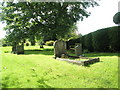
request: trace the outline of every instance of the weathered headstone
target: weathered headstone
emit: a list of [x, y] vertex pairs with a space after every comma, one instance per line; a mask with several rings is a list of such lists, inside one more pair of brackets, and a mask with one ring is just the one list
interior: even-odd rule
[[80, 45], [75, 46], [75, 54], [78, 56], [82, 55], [82, 44], [78, 44]]
[[16, 48], [16, 53], [19, 54], [24, 54], [24, 45], [17, 45]]
[[14, 42], [12, 46], [12, 53], [14, 53], [15, 55], [16, 51], [16, 42]]
[[62, 54], [66, 54], [66, 42], [62, 40], [58, 40], [54, 42], [54, 53], [55, 57], [61, 57]]
[[13, 45], [12, 48], [12, 53], [14, 53], [15, 55], [16, 51], [16, 45]]

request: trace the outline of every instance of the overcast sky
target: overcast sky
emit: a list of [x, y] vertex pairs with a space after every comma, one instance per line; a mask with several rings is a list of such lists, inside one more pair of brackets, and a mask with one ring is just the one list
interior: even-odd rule
[[[100, 6], [97, 6], [93, 8], [91, 8], [87, 9], [91, 12], [91, 15], [87, 18], [86, 18], [81, 22], [80, 20], [77, 25], [78, 26], [79, 34], [80, 32], [83, 36], [84, 35], [97, 30], [103, 28], [115, 26], [118, 26], [114, 24], [113, 21], [113, 16], [116, 15], [114, 14], [118, 12], [118, 4], [119, 0], [100, 0], [102, 1], [98, 1], [98, 2]], [[3, 38], [5, 35], [5, 31], [3, 31], [3, 27], [6, 26], [0, 22], [0, 38]]]
[[116, 26], [118, 25], [115, 25], [113, 21], [113, 17], [118, 11], [118, 4], [119, 0], [102, 0], [98, 2], [100, 6], [94, 7], [95, 8], [91, 8], [88, 10], [92, 13], [91, 14], [88, 18], [86, 18], [81, 22], [80, 20], [77, 25], [78, 27], [79, 33], [83, 34], [81, 35], [87, 34], [91, 32], [95, 31], [99, 29], [109, 27]]

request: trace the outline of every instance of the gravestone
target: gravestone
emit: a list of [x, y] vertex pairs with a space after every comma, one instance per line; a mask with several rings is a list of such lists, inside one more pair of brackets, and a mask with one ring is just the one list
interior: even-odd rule
[[14, 53], [15, 55], [16, 51], [16, 45], [13, 45], [12, 48], [12, 53]]
[[66, 42], [62, 40], [57, 40], [56, 42], [55, 40], [53, 47], [54, 45], [54, 53], [55, 57], [61, 57], [62, 54], [66, 54]]
[[79, 45], [75, 46], [75, 54], [78, 56], [82, 55], [82, 44], [77, 44]]
[[16, 53], [19, 54], [24, 54], [24, 45], [17, 45], [16, 48]]
[[12, 46], [12, 53], [16, 54], [16, 45], [17, 45], [15, 41]]

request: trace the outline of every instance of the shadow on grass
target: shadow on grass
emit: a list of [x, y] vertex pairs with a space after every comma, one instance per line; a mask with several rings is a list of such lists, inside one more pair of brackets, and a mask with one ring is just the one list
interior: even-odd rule
[[2, 88], [8, 88], [12, 86], [16, 86], [16, 88], [20, 86], [18, 85], [21, 83], [19, 83], [17, 78], [15, 78], [11, 77], [11, 74], [3, 78], [2, 79]]
[[84, 55], [87, 57], [94, 57], [107, 56], [118, 56], [120, 54], [116, 53], [85, 53]]
[[[105, 52], [92, 52], [88, 53], [84, 53], [82, 54], [86, 56], [84, 57], [94, 57], [107, 56], [119, 56], [120, 58], [120, 53], [115, 52], [117, 53]], [[73, 50], [69, 50], [67, 51], [69, 55], [75, 56], [75, 51]]]
[[50, 55], [54, 55], [53, 49], [44, 49], [42, 50], [38, 49], [34, 49], [32, 50], [24, 50], [24, 55], [29, 55], [33, 54], [37, 55], [37, 54]]
[[11, 77], [7, 76], [6, 77], [2, 79], [2, 88], [6, 88], [10, 85], [7, 85], [10, 83], [8, 83], [10, 78]]
[[41, 88], [53, 88], [51, 86], [46, 83], [46, 82], [49, 80], [44, 77], [48, 75], [49, 75], [49, 73], [53, 71], [50, 70], [48, 71], [43, 73], [43, 76], [36, 75], [38, 74], [34, 71], [31, 73], [34, 73], [34, 76], [32, 74], [32, 77], [35, 77], [37, 78], [38, 87]]
[[100, 61], [98, 62], [92, 63], [85, 66], [83, 67], [90, 67], [94, 64], [101, 63], [104, 61]]
[[41, 78], [37, 81], [39, 83], [38, 87], [41, 88], [52, 88], [52, 87], [46, 84], [47, 79], [46, 81], [43, 77]]

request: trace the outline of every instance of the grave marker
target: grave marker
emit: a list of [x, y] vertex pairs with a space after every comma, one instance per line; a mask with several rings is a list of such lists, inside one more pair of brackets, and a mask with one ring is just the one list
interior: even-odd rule
[[54, 53], [55, 57], [61, 57], [62, 54], [66, 54], [66, 42], [62, 40], [58, 40], [54, 42]]
[[75, 46], [75, 54], [78, 56], [82, 55], [82, 44], [77, 44], [79, 45]]
[[24, 45], [17, 45], [16, 48], [16, 53], [19, 54], [24, 54]]

